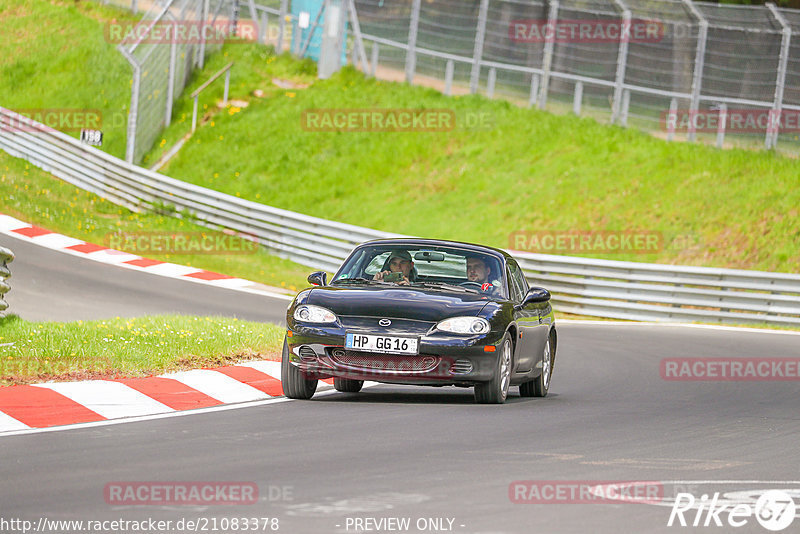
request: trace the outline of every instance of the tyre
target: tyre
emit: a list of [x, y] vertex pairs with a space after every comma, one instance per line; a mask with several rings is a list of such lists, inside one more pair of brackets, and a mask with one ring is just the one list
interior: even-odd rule
[[289, 351], [287, 342], [285, 338], [282, 352], [281, 373], [281, 379], [284, 395], [289, 398], [296, 399], [310, 399], [316, 391], [318, 379], [307, 379], [302, 372], [294, 365], [289, 362]]
[[510, 382], [512, 363], [513, 344], [510, 335], [506, 332], [501, 343], [494, 375], [491, 381], [484, 383], [476, 384], [474, 388], [474, 393], [476, 402], [482, 404], [501, 404], [505, 402], [507, 397]]
[[362, 380], [349, 379], [334, 377], [334, 388], [338, 391], [342, 392], [357, 393], [362, 389], [364, 381]]
[[549, 390], [553, 367], [553, 360], [551, 348], [552, 339], [549, 335], [543, 350], [542, 359], [542, 372], [538, 378], [520, 385], [520, 394], [524, 397], [545, 397]]

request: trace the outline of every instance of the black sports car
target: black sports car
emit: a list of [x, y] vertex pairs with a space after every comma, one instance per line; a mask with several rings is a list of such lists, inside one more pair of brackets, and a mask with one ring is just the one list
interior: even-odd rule
[[314, 394], [319, 379], [333, 377], [335, 389], [345, 392], [359, 392], [365, 380], [398, 384], [473, 387], [478, 403], [504, 403], [510, 386], [519, 385], [521, 396], [544, 396], [548, 393], [556, 352], [557, 338], [549, 291], [539, 287], [530, 288], [514, 257], [501, 250], [472, 244], [426, 239], [388, 239], [368, 242], [356, 247], [328, 284], [326, 272], [314, 272], [307, 279], [314, 286], [300, 292], [287, 310], [287, 329], [282, 358], [282, 381], [285, 395], [291, 398], [308, 399]]

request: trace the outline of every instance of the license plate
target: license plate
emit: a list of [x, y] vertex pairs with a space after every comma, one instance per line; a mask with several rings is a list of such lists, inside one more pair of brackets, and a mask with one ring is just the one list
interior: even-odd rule
[[404, 354], [418, 354], [418, 338], [390, 336], [384, 336], [355, 333], [346, 333], [345, 348], [358, 351], [363, 351], [381, 353]]

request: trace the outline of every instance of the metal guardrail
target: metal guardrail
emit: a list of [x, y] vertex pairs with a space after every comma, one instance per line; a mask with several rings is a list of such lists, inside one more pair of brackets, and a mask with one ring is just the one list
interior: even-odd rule
[[698, 267], [676, 266], [514, 252], [529, 281], [547, 287], [553, 294], [559, 310], [563, 312], [622, 319], [658, 321], [711, 321], [736, 324], [753, 323], [765, 323], [781, 325], [800, 325], [800, 276], [794, 274]]
[[11, 289], [6, 280], [11, 277], [11, 272], [8, 264], [12, 262], [15, 256], [12, 251], [4, 247], [0, 247], [0, 311], [4, 311], [8, 308], [8, 304], [4, 299], [5, 294]]
[[[174, 179], [131, 164], [88, 146], [69, 136], [41, 125], [36, 131], [14, 131], [0, 127], [0, 148], [72, 184], [136, 211], [173, 208], [177, 216], [188, 217], [205, 226], [227, 228], [251, 235], [274, 254], [311, 267], [335, 271], [356, 244], [369, 240], [400, 235], [326, 220], [252, 202]], [[734, 323], [763, 323], [795, 326], [800, 325], [800, 275], [739, 270], [676, 266], [514, 252], [531, 283], [548, 287], [553, 294], [553, 303], [563, 312], [622, 319], [665, 321], [696, 321]], [[0, 107], [0, 123], [17, 124], [19, 116], [11, 111]]]

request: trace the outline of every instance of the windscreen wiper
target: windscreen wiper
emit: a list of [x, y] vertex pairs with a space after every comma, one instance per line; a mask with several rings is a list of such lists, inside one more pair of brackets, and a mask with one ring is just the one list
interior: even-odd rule
[[356, 278], [345, 278], [334, 281], [331, 285], [342, 284], [349, 284], [353, 283], [362, 284], [380, 284], [378, 285], [390, 284], [395, 285], [390, 282], [386, 282], [378, 280], [371, 279], [367, 279], [362, 277]]
[[480, 292], [474, 289], [468, 288], [462, 286], [441, 282], [418, 282], [411, 284], [414, 287], [421, 287], [437, 289], [457, 290], [465, 292], [469, 292], [473, 293], [480, 294]]

